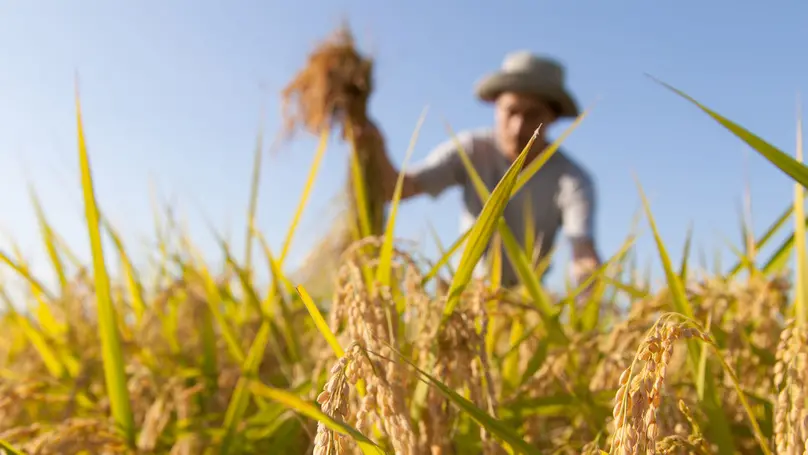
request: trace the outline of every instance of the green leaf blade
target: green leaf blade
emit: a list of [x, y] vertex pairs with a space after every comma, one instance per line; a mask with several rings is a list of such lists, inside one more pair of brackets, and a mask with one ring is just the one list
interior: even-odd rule
[[79, 160], [86, 221], [92, 253], [93, 272], [97, 304], [99, 336], [101, 340], [103, 364], [106, 384], [112, 414], [127, 443], [132, 447], [135, 442], [135, 426], [129, 394], [117, 319], [111, 297], [109, 279], [105, 264], [100, 231], [100, 218], [95, 197], [90, 163], [85, 140], [78, 93], [76, 99], [76, 110]]
[[538, 128], [532, 138], [497, 185], [491, 195], [486, 202], [469, 235], [468, 242], [462, 256], [449, 290], [449, 296], [444, 311], [444, 320], [452, 313], [459, 300], [460, 295], [471, 280], [473, 271], [483, 254], [492, 235], [499, 224], [499, 220], [509, 200], [520, 171], [526, 159], [527, 155], [538, 135]]

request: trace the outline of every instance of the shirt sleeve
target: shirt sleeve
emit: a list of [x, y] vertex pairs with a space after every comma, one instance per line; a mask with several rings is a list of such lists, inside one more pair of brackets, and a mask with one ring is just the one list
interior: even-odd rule
[[471, 134], [462, 133], [440, 144], [431, 151], [422, 163], [417, 165], [408, 173], [414, 180], [418, 188], [432, 197], [436, 197], [449, 187], [462, 184], [466, 177], [465, 168], [458, 151], [458, 142], [464, 151], [470, 158], [473, 154], [473, 140]]
[[593, 240], [595, 233], [595, 222], [596, 198], [594, 182], [585, 172], [581, 171], [572, 174], [563, 176], [561, 182], [561, 189], [559, 201], [562, 218], [562, 229], [565, 235], [571, 240]]

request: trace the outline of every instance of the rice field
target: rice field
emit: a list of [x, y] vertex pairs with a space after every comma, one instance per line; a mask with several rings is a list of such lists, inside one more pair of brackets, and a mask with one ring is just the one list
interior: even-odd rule
[[[646, 201], [643, 216], [654, 236], [668, 286], [657, 292], [632, 262], [634, 233], [628, 233], [624, 246], [583, 285], [559, 296], [546, 291], [537, 278], [547, 263], [532, 263], [530, 251], [499, 220], [509, 197], [541, 167], [541, 159], [520, 170], [525, 151], [495, 189], [478, 188], [486, 203], [478, 223], [437, 258], [421, 258], [394, 235], [397, 198], [392, 201], [380, 235], [358, 235], [336, 263], [330, 297], [312, 297], [284, 263], [299, 219], [292, 220], [282, 251], [272, 251], [251, 218], [247, 220], [251, 240], [264, 255], [240, 258], [224, 240], [220, 244], [227, 268], [221, 271], [204, 262], [188, 235], [176, 228], [159, 237], [161, 263], [157, 270], [136, 270], [120, 238], [97, 205], [78, 101], [77, 106], [77, 147], [92, 263], [81, 263], [40, 209], [41, 236], [59, 280], [58, 289], [47, 289], [15, 251], [0, 251], [0, 263], [26, 282], [27, 298], [13, 298], [4, 286], [0, 359], [0, 451], [9, 454], [399, 454], [403, 455], [629, 453], [808, 454], [808, 412], [806, 406], [808, 327], [804, 195], [808, 169], [795, 159], [685, 95], [677, 92], [765, 157], [795, 181], [795, 194], [781, 217], [740, 251], [738, 265], [721, 275], [698, 274], [687, 259], [673, 265]], [[507, 255], [490, 257], [490, 274], [482, 281], [470, 273], [491, 238], [504, 244]], [[496, 266], [512, 260], [522, 279], [516, 289], [501, 289]], [[769, 259], [753, 256], [782, 229], [795, 232]], [[271, 286], [259, 286], [252, 273], [254, 261], [265, 261], [271, 271]], [[326, 129], [306, 185], [311, 188], [330, 132]], [[549, 156], [585, 117], [586, 112], [542, 156]], [[122, 273], [111, 277], [106, 268], [116, 260]], [[306, 209], [308, 191], [301, 196], [298, 215]], [[111, 238], [114, 249], [102, 249], [102, 238]], [[448, 261], [454, 254], [461, 256], [456, 268]], [[157, 223], [176, 227], [169, 218]], [[358, 209], [368, 210], [357, 195]]]

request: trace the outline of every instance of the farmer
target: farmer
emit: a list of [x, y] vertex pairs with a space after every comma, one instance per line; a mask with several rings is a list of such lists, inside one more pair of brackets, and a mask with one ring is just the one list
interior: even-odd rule
[[[424, 162], [406, 173], [403, 182], [402, 200], [425, 193], [435, 198], [446, 189], [456, 185], [462, 188], [462, 224], [463, 232], [471, 226], [481, 211], [483, 204], [466, 172], [457, 148], [458, 141], [491, 192], [527, 144], [537, 127], [541, 126], [538, 136], [526, 158], [525, 167], [549, 145], [545, 136], [548, 127], [560, 117], [575, 118], [579, 113], [575, 102], [565, 87], [563, 67], [554, 60], [538, 57], [526, 52], [514, 52], [506, 56], [499, 71], [482, 79], [476, 87], [476, 94], [482, 101], [494, 104], [494, 128], [461, 132], [433, 149]], [[538, 258], [542, 258], [551, 250], [559, 229], [571, 240], [574, 277], [580, 284], [600, 263], [594, 240], [595, 188], [588, 172], [559, 149], [511, 200], [504, 213], [504, 217], [514, 236], [524, 245], [527, 214], [532, 216]], [[385, 154], [379, 170], [387, 187], [385, 191], [388, 202], [392, 197], [398, 172]], [[502, 286], [509, 287], [519, 284], [518, 277], [503, 249]], [[356, 134], [379, 134], [371, 122]]]

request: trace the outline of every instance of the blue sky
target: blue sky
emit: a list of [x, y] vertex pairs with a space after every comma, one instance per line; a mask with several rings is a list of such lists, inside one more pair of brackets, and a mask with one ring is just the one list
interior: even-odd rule
[[[50, 279], [25, 185], [33, 183], [55, 228], [86, 258], [88, 250], [79, 188], [74, 115], [74, 74], [79, 74], [86, 129], [99, 200], [137, 257], [147, 253], [153, 227], [149, 190], [153, 181], [163, 201], [175, 204], [185, 214], [195, 240], [212, 259], [219, 255], [205, 224], [205, 217], [235, 240], [240, 253], [255, 139], [263, 106], [267, 110], [263, 126], [271, 140], [280, 125], [279, 91], [304, 61], [307, 52], [347, 17], [362, 47], [376, 57], [377, 88], [370, 109], [383, 128], [393, 160], [400, 165], [420, 113], [427, 104], [430, 110], [412, 158], [418, 161], [445, 138], [444, 118], [457, 130], [490, 125], [493, 111], [473, 97], [473, 85], [480, 76], [497, 68], [506, 52], [523, 48], [558, 58], [567, 66], [568, 83], [583, 108], [599, 100], [595, 110], [565, 144], [568, 153], [592, 171], [598, 188], [598, 246], [604, 256], [612, 256], [624, 239], [639, 201], [633, 175], [637, 175], [650, 197], [663, 236], [678, 258], [689, 222], [694, 221], [695, 243], [708, 251], [722, 247], [729, 262], [722, 235], [738, 242], [738, 213], [746, 165], [752, 185], [755, 226], [759, 232], [784, 209], [793, 192], [790, 180], [695, 108], [643, 75], [648, 72], [682, 89], [785, 150], [794, 153], [796, 93], [805, 90], [808, 62], [803, 57], [808, 40], [808, 4], [798, 0], [780, 0], [776, 8], [759, 2], [554, 1], [463, 2], [459, 0], [395, 2], [304, 0], [296, 2], [237, 1], [108, 2], [86, 0], [79, 2], [2, 2], [0, 15], [0, 230], [18, 242], [37, 272]], [[302, 136], [264, 159], [258, 222], [277, 250], [292, 216], [317, 144], [315, 138]], [[299, 260], [329, 223], [331, 199], [344, 182], [346, 149], [332, 141], [289, 260]], [[426, 223], [431, 222], [447, 245], [458, 235], [459, 193], [455, 189], [435, 201], [423, 197], [403, 204], [397, 234], [424, 241], [427, 254], [435, 254]], [[569, 251], [563, 242], [550, 283], [558, 284]], [[642, 258], [656, 257], [648, 230], [637, 244]], [[569, 125], [565, 122], [550, 130], [553, 137]]]

